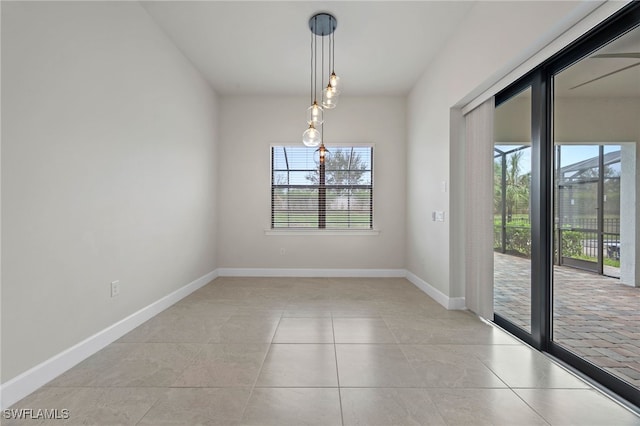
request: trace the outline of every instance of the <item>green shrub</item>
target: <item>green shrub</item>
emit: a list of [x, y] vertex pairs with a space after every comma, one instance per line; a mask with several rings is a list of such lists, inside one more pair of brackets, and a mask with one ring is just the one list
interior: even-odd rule
[[[506, 245], [505, 249], [507, 253], [520, 256], [527, 257], [531, 257], [531, 230], [529, 224], [515, 226], [507, 224], [506, 229]], [[501, 251], [502, 245], [501, 224], [494, 222], [494, 248]]]
[[[530, 227], [516, 227], [507, 225], [506, 230], [506, 252], [509, 253], [526, 257], [531, 257], [531, 231]], [[581, 232], [575, 231], [562, 231], [562, 248], [564, 257], [571, 257], [578, 258], [583, 255], [583, 236]], [[494, 224], [494, 248], [500, 250], [502, 242], [501, 237], [501, 226], [498, 224]], [[556, 240], [555, 248], [557, 256], [557, 242]]]
[[582, 233], [575, 231], [562, 231], [562, 253], [564, 257], [580, 257], [583, 253], [583, 248]]
[[530, 228], [518, 228], [506, 227], [506, 248], [507, 252], [521, 255], [527, 257], [531, 257], [531, 233]]

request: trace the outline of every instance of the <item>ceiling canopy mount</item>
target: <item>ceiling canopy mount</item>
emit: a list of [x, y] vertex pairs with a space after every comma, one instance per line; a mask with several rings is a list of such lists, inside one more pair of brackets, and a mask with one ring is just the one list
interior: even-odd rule
[[316, 35], [321, 36], [326, 36], [332, 34], [335, 30], [337, 26], [337, 21], [335, 17], [331, 14], [322, 12], [323, 13], [318, 13], [312, 16], [309, 21], [309, 27], [312, 32]]

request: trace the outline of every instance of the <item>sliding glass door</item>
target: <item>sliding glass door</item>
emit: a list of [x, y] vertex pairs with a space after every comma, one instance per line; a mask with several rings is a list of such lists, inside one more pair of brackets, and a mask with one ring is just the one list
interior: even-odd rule
[[553, 75], [553, 135], [555, 164], [554, 231], [555, 266], [553, 272], [553, 342], [566, 351], [597, 368], [640, 390], [640, 271], [636, 272], [640, 219], [636, 200], [638, 193], [637, 153], [640, 136], [638, 121], [640, 114], [640, 28], [636, 28], [584, 57], [570, 66]]
[[494, 161], [494, 322], [538, 349], [549, 353], [591, 377], [634, 404], [640, 405], [640, 225], [640, 49], [640, 2], [629, 4], [593, 31], [496, 95]]
[[531, 228], [530, 211], [531, 157], [531, 87], [528, 87], [498, 105], [495, 112], [494, 121], [495, 142], [494, 149], [494, 312], [529, 333], [531, 332]]

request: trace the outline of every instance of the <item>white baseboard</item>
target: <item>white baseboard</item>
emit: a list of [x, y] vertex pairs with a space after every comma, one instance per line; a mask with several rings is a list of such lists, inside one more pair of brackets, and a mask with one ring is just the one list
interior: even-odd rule
[[462, 310], [466, 309], [465, 297], [450, 298], [414, 274], [404, 269], [328, 269], [264, 268], [218, 268], [218, 276], [225, 277], [382, 277], [391, 277], [406, 278], [420, 289], [447, 309], [452, 310]]
[[198, 289], [202, 287], [217, 277], [219, 272], [214, 270], [179, 289], [108, 327], [10, 380], [0, 385], [0, 408], [5, 409], [33, 392], [45, 384], [124, 335]]
[[465, 297], [457, 297], [453, 298], [449, 297], [411, 272], [407, 271], [406, 274], [406, 278], [417, 287], [436, 301], [448, 310], [462, 310], [466, 309]]
[[4, 409], [12, 405], [74, 366], [174, 304], [219, 276], [276, 277], [393, 277], [406, 278], [420, 289], [447, 309], [465, 309], [465, 301], [464, 297], [450, 298], [414, 274], [403, 269], [283, 269], [261, 268], [220, 268], [205, 275], [84, 340], [14, 378], [0, 385], [0, 409]]
[[406, 276], [406, 271], [403, 269], [313, 269], [277, 268], [218, 268], [218, 276], [237, 277], [373, 277], [398, 277], [402, 278]]

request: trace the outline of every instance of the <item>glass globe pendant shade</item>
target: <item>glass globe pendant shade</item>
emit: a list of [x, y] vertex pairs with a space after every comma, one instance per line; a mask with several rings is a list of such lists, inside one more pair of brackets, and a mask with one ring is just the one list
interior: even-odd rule
[[308, 147], [316, 147], [320, 145], [321, 141], [321, 133], [315, 128], [313, 124], [310, 124], [308, 129], [304, 132], [302, 140], [304, 145]]
[[327, 109], [332, 109], [336, 107], [338, 102], [339, 96], [334, 90], [332, 86], [328, 85], [323, 91], [322, 106]]
[[340, 94], [342, 90], [342, 86], [341, 82], [340, 77], [335, 74], [335, 72], [332, 72], [329, 78], [329, 85], [332, 87], [335, 94], [338, 95]]
[[312, 126], [317, 128], [322, 124], [324, 120], [322, 106], [318, 105], [316, 101], [307, 109], [307, 123]]

